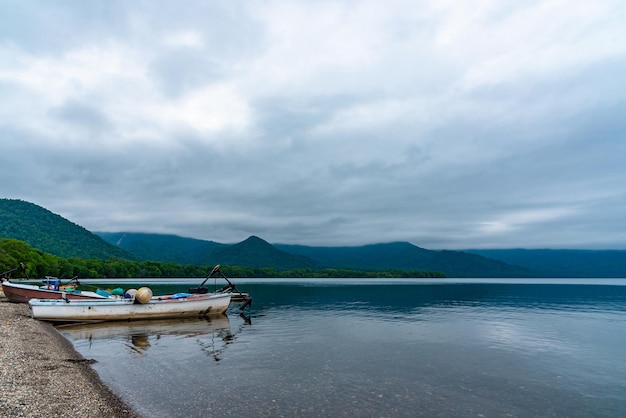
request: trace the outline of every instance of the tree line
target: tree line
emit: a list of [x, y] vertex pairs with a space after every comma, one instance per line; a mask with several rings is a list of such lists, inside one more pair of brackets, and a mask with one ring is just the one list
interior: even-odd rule
[[[22, 241], [3, 237], [0, 241], [0, 273], [14, 269], [24, 262], [26, 274], [19, 269], [11, 272], [11, 278], [17, 279], [29, 277], [35, 279], [51, 276], [67, 279], [75, 277], [82, 278], [159, 278], [204, 277], [209, 274], [213, 266], [205, 266], [152, 261], [134, 261], [111, 257], [107, 260], [78, 258], [64, 258], [49, 254], [34, 248]], [[256, 268], [236, 266], [222, 266], [222, 270], [227, 276], [235, 278], [441, 278], [446, 276], [443, 272], [390, 270], [380, 271], [365, 271], [346, 269], [323, 269], [319, 270], [307, 269], [279, 270], [272, 268]]]

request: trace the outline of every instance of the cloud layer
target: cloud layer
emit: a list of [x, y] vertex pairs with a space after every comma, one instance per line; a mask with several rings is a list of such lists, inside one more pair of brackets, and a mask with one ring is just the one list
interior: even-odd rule
[[8, 24], [0, 26], [0, 176], [4, 197], [23, 199], [41, 205], [92, 231], [134, 231], [168, 233], [223, 242], [237, 242], [255, 233], [270, 242], [312, 245], [357, 245], [376, 242], [407, 241], [426, 248], [626, 248], [626, 101], [626, 6], [619, 0], [510, 2], [480, 1], [466, 6], [457, 2], [395, 1], [128, 2], [122, 1], [4, 2], [0, 9]]

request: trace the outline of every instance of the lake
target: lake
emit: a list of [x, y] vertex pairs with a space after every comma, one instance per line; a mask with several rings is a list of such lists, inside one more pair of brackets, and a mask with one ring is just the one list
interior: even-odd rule
[[[84, 357], [98, 361], [92, 365], [104, 382], [144, 417], [267, 417], [290, 416], [315, 417], [614, 417], [626, 416], [626, 279], [571, 280], [519, 279], [475, 279], [399, 280], [329, 279], [265, 280], [234, 280], [237, 286], [253, 296], [253, 303], [243, 314], [233, 305], [225, 316], [202, 319], [57, 327]], [[199, 284], [199, 280], [177, 279], [149, 283], [155, 294], [178, 292]], [[99, 280], [104, 286], [129, 288], [146, 284], [135, 280]]]

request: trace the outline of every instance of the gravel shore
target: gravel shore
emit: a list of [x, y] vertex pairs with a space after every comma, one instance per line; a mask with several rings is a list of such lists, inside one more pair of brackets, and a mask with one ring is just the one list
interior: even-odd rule
[[97, 374], [90, 366], [93, 360], [84, 359], [62, 335], [50, 324], [32, 319], [27, 304], [11, 304], [4, 298], [0, 298], [0, 416], [5, 417], [136, 417], [137, 415], [101, 382]]

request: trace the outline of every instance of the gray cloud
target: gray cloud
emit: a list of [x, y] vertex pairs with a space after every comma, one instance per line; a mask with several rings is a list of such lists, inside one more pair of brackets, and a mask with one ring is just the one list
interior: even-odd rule
[[319, 245], [353, 245], [401, 240], [428, 248], [526, 247], [531, 248], [625, 248], [626, 171], [623, 167], [625, 136], [626, 47], [614, 41], [625, 37], [622, 3], [608, 0], [593, 3], [496, 5], [452, 5], [397, 1], [387, 4], [358, 1], [310, 3], [296, 0], [285, 2], [94, 2], [84, 3], [19, 2], [0, 6], [3, 15], [12, 17], [0, 29], [0, 158], [3, 197], [24, 199], [43, 206], [91, 230], [160, 232], [233, 243], [255, 234], [273, 242]]

